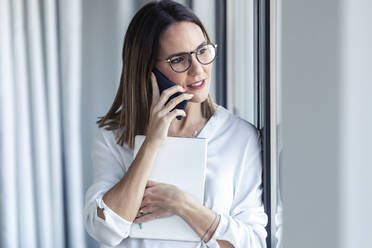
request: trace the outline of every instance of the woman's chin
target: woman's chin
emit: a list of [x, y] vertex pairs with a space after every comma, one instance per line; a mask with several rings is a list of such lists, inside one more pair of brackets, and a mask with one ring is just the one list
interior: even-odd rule
[[207, 101], [208, 95], [204, 96], [200, 96], [196, 95], [190, 100], [189, 101], [189, 102], [194, 103], [203, 103], [206, 99]]
[[189, 102], [196, 103], [201, 103], [208, 99], [209, 91], [209, 87], [204, 89], [203, 90], [191, 92], [187, 92], [187, 93], [194, 94], [194, 96], [193, 98], [189, 100]]

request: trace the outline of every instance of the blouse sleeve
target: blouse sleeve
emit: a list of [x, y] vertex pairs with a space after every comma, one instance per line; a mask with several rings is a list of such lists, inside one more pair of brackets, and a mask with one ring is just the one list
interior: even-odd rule
[[240, 247], [265, 248], [266, 244], [265, 240], [267, 235], [265, 228], [268, 220], [264, 211], [264, 207], [262, 201], [262, 164], [260, 139], [257, 131], [253, 132], [253, 138], [249, 139], [241, 167], [241, 173], [238, 173], [236, 180], [236, 189], [231, 209], [229, 214], [222, 214], [218, 227], [210, 240], [206, 244], [209, 248], [219, 247], [216, 240], [225, 240], [231, 243], [236, 248]]
[[[125, 165], [119, 161], [123, 161], [122, 156], [115, 148], [116, 144], [114, 137], [110, 132], [100, 128], [93, 143], [92, 152], [92, 159], [94, 171], [94, 183], [91, 185], [86, 194], [86, 203], [84, 211], [85, 224], [88, 233], [96, 240], [108, 246], [117, 246], [124, 238], [128, 237], [132, 222], [126, 220], [118, 215], [108, 207], [106, 205], [103, 200], [103, 195], [117, 183], [123, 176], [126, 170]], [[97, 207], [102, 208], [106, 219], [103, 219], [97, 215]]]

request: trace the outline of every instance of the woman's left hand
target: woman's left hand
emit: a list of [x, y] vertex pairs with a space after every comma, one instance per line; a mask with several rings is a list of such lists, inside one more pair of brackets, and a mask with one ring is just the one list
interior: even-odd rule
[[147, 181], [146, 187], [140, 208], [134, 223], [143, 223], [155, 219], [159, 218], [163, 218], [171, 216], [175, 214], [177, 215], [181, 209], [184, 203], [186, 198], [186, 194], [177, 187], [173, 185], [151, 181]]

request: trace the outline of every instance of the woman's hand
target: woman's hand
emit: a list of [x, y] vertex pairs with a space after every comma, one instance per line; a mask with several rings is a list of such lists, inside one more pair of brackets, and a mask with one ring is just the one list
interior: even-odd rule
[[184, 89], [180, 86], [174, 86], [167, 89], [163, 91], [161, 95], [159, 94], [159, 90], [155, 75], [151, 71], [151, 80], [153, 92], [153, 96], [152, 103], [150, 111], [150, 116], [146, 134], [146, 142], [156, 145], [156, 146], [164, 144], [168, 133], [169, 127], [172, 121], [178, 116], [186, 116], [185, 110], [174, 109], [172, 112], [172, 109], [176, 107], [176, 105], [182, 102], [182, 101], [191, 99], [194, 96], [191, 94], [182, 94], [174, 98], [165, 105], [169, 98], [171, 96], [177, 92], [184, 92]]
[[173, 215], [178, 214], [186, 199], [186, 194], [176, 187], [176, 186], [168, 184], [153, 182], [155, 181], [148, 181], [146, 185], [144, 196], [142, 200], [141, 206], [138, 213], [134, 223], [141, 223], [149, 221], [155, 219], [168, 217]]

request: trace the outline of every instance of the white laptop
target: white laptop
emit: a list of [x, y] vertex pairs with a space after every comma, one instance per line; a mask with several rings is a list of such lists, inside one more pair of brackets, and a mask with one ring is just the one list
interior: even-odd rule
[[[189, 194], [198, 200], [203, 205], [204, 194], [205, 174], [207, 151], [207, 139], [199, 138], [167, 137], [166, 144], [159, 149], [157, 156], [154, 161], [153, 168], [150, 175], [149, 180], [175, 185], [183, 191]], [[132, 224], [129, 236], [133, 238], [160, 239], [186, 241], [200, 241], [200, 238], [188, 224], [183, 219], [175, 215], [165, 218], [157, 219], [143, 223], [141, 228], [139, 224]], [[135, 144], [134, 155], [135, 157], [146, 136], [138, 135], [135, 138]]]

